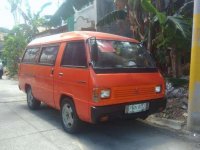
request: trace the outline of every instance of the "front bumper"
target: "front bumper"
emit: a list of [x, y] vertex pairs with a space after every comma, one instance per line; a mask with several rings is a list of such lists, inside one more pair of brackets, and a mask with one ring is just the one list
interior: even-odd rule
[[[151, 114], [155, 113], [160, 112], [165, 109], [166, 105], [166, 98], [162, 98], [160, 99], [144, 101], [140, 101], [131, 103], [120, 104], [116, 105], [102, 106], [95, 106], [91, 107], [91, 114], [92, 122], [95, 123], [99, 122], [102, 120], [100, 119], [104, 117], [108, 118], [108, 120], [112, 119], [121, 118], [135, 118], [142, 117], [140, 118], [146, 117]], [[136, 113], [130, 114], [125, 114], [125, 106], [128, 105], [132, 104], [145, 103], [145, 102], [149, 102], [149, 108], [147, 111], [143, 112]]]

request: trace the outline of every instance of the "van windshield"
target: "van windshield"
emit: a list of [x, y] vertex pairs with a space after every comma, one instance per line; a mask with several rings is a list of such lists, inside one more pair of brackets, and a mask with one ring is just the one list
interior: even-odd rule
[[[129, 42], [127, 41], [122, 41], [102, 40], [96, 40], [96, 45], [97, 43], [96, 50], [96, 54], [95, 59], [92, 55], [92, 51], [95, 51], [95, 50], [92, 45], [91, 47], [91, 51], [92, 63], [94, 69], [107, 69], [126, 68], [152, 68], [156, 68], [156, 66], [153, 60], [148, 52], [141, 44]], [[92, 43], [91, 41], [90, 44], [94, 43], [94, 39]]]

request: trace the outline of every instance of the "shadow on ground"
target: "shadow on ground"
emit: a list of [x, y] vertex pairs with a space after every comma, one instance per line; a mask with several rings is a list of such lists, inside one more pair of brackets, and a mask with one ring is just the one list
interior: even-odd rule
[[[176, 133], [170, 131], [157, 128], [149, 125], [137, 120], [121, 120], [109, 122], [104, 123], [95, 125], [91, 124], [84, 123], [79, 133], [72, 135], [64, 132], [61, 125], [59, 111], [53, 109], [43, 104], [40, 109], [35, 111], [29, 110], [25, 103], [20, 103], [17, 106], [16, 111], [22, 118], [31, 124], [45, 136], [59, 147], [64, 148], [71, 146], [72, 149], [86, 149], [91, 150], [112, 149], [116, 149], [123, 150], [121, 149], [142, 150], [148, 149], [157, 150], [163, 150], [168, 149], [173, 146], [173, 148], [186, 150], [190, 149], [191, 143], [187, 144], [187, 141], [182, 137], [176, 135]], [[8, 106], [11, 108], [14, 106]]]

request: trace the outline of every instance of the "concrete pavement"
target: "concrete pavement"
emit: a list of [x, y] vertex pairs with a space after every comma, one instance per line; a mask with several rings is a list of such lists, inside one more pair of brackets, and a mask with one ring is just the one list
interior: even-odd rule
[[125, 149], [136, 150], [200, 150], [200, 140], [196, 137], [190, 136], [186, 137], [172, 131], [158, 128], [139, 121], [118, 121], [97, 125], [91, 125], [87, 124], [82, 127], [82, 132], [75, 135], [71, 135], [64, 132], [61, 126], [59, 112], [44, 105], [42, 105], [41, 109], [34, 111], [29, 110], [26, 104], [26, 98], [25, 94], [19, 91], [17, 85], [17, 81], [12, 81], [3, 79], [5, 80], [0, 80], [0, 150], [121, 150]]

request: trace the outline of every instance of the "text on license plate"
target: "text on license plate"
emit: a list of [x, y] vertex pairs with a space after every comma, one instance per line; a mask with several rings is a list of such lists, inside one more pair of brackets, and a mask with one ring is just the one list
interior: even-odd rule
[[149, 109], [149, 103], [140, 103], [140, 104], [126, 105], [125, 108], [125, 113], [131, 114], [132, 113], [136, 113], [145, 111]]

